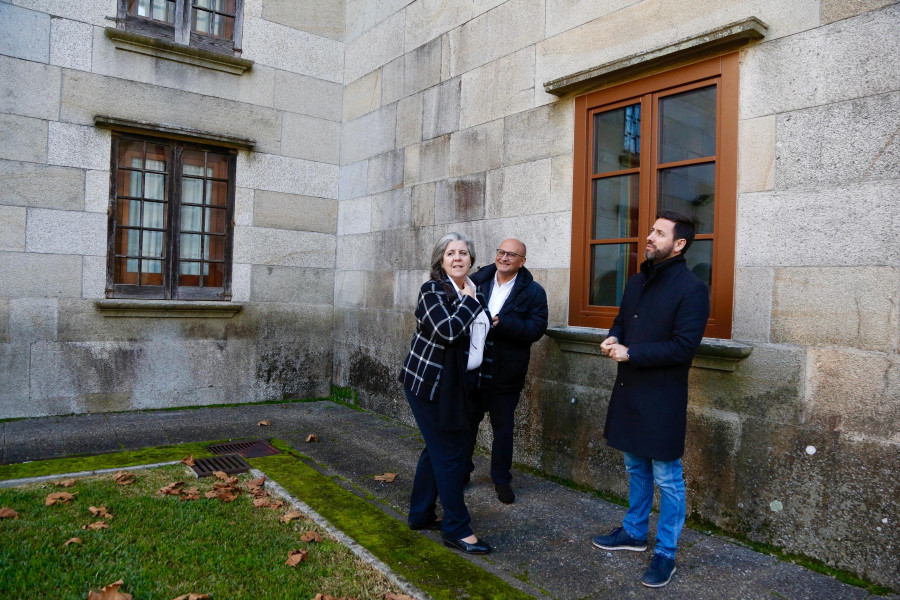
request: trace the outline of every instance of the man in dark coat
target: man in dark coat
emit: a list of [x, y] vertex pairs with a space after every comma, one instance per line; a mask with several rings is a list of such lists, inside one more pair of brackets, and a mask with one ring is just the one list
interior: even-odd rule
[[681, 461], [685, 441], [688, 375], [692, 360], [701, 341], [709, 314], [709, 289], [687, 267], [684, 257], [694, 238], [694, 224], [687, 216], [671, 211], [659, 212], [647, 239], [644, 264], [627, 283], [618, 314], [600, 350], [619, 364], [608, 410], [604, 432], [608, 445], [623, 451], [629, 479], [629, 508], [622, 525], [610, 533], [593, 539], [594, 546], [608, 550], [644, 551], [647, 547], [648, 521], [653, 498], [653, 484], [660, 488], [661, 498], [654, 556], [641, 582], [650, 587], [666, 586], [675, 570], [675, 554], [686, 511], [685, 489]]
[[[481, 406], [473, 415], [471, 426], [471, 447], [473, 451], [479, 424], [486, 410], [489, 415], [493, 433], [491, 460], [491, 476], [499, 501], [509, 504], [515, 502], [515, 495], [511, 487], [511, 471], [513, 448], [514, 415], [524, 382], [530, 358], [530, 346], [542, 337], [548, 326], [548, 309], [546, 293], [524, 266], [526, 259], [526, 246], [518, 240], [509, 238], [501, 243], [493, 264], [482, 268], [470, 277], [479, 291], [488, 301], [489, 312], [492, 316], [492, 326], [489, 332], [474, 405]], [[470, 455], [470, 470], [474, 468]]]

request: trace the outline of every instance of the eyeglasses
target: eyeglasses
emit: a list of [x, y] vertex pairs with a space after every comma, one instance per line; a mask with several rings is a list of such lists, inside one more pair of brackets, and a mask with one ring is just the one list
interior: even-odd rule
[[515, 259], [523, 256], [514, 252], [506, 251], [501, 249], [497, 249], [497, 257], [502, 258], [507, 257], [510, 259]]

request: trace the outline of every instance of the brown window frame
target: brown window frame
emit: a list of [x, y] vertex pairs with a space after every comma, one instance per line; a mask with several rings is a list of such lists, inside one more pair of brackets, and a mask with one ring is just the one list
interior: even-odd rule
[[[114, 132], [112, 140], [110, 183], [110, 204], [108, 212], [108, 231], [106, 297], [176, 300], [207, 300], [230, 301], [232, 296], [231, 288], [234, 224], [234, 214], [237, 150], [168, 138]], [[119, 156], [120, 144], [123, 140], [143, 142], [165, 147], [166, 171], [154, 171], [168, 176], [164, 186], [165, 218], [164, 225], [159, 231], [163, 231], [161, 285], [143, 285], [116, 281], [116, 259], [129, 257], [115, 251], [118, 225], [117, 212], [119, 200], [130, 198], [119, 190]], [[181, 219], [183, 200], [184, 154], [185, 150], [207, 152], [225, 157], [228, 171], [226, 178], [218, 178], [207, 175], [199, 176], [187, 175], [193, 179], [209, 180], [213, 183], [227, 183], [224, 223], [224, 234], [204, 233], [211, 237], [224, 237], [224, 261], [205, 259], [181, 259]], [[201, 266], [205, 263], [222, 263], [222, 286], [201, 286], [181, 285], [178, 265], [182, 262], [198, 262]], [[135, 228], [142, 230], [158, 231], [142, 224]], [[128, 171], [149, 171], [145, 166]], [[184, 202], [188, 207], [195, 204]], [[138, 256], [130, 258], [145, 260]]]
[[[713, 234], [698, 235], [696, 239], [712, 239], [711, 312], [705, 333], [707, 337], [727, 339], [731, 337], [733, 301], [737, 183], [738, 89], [738, 53], [731, 53], [649, 76], [580, 96], [575, 99], [575, 117], [572, 246], [569, 323], [576, 326], [609, 328], [618, 312], [618, 306], [590, 305], [591, 249], [593, 245], [638, 242], [638, 266], [642, 261], [643, 242], [654, 220], [657, 209], [657, 183], [661, 163], [657, 163], [658, 143], [658, 113], [659, 99], [669, 95], [710, 85], [717, 85], [716, 106], [716, 129]], [[599, 178], [593, 172], [593, 114], [636, 103], [641, 105], [640, 135], [643, 142], [640, 151], [640, 167], [615, 172], [619, 174], [639, 173], [639, 195], [636, 237], [592, 240], [592, 180]], [[664, 168], [713, 162], [707, 159], [666, 162]]]
[[[128, 4], [138, 0], [118, 0], [117, 11], [117, 28], [178, 44], [230, 55], [240, 55], [242, 46], [243, 0], [235, 0], [235, 10], [234, 17], [232, 39], [223, 38], [193, 30], [193, 22], [192, 13], [196, 10], [226, 14], [201, 8], [194, 9], [193, 0], [174, 0], [174, 24], [129, 12]], [[165, 0], [152, 0], [156, 2], [165, 2]]]

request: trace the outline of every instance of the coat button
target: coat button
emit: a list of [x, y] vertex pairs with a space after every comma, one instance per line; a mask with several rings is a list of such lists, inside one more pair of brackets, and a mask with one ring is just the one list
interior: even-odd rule
[[620, 387], [624, 387], [624, 383], [622, 382], [620, 382], [619, 385]]
[[637, 320], [639, 318], [638, 314], [634, 314], [633, 317], [634, 320]]

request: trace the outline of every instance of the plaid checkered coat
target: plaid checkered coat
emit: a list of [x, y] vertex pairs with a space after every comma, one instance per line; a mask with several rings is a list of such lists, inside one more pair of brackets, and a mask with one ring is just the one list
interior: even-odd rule
[[404, 361], [399, 379], [407, 389], [419, 398], [435, 401], [444, 361], [445, 347], [463, 338], [468, 338], [468, 328], [483, 309], [487, 312], [484, 296], [480, 292], [476, 293], [477, 299], [464, 295], [460, 298], [448, 295], [442, 282], [430, 280], [422, 284], [415, 313], [417, 325], [409, 353]]

